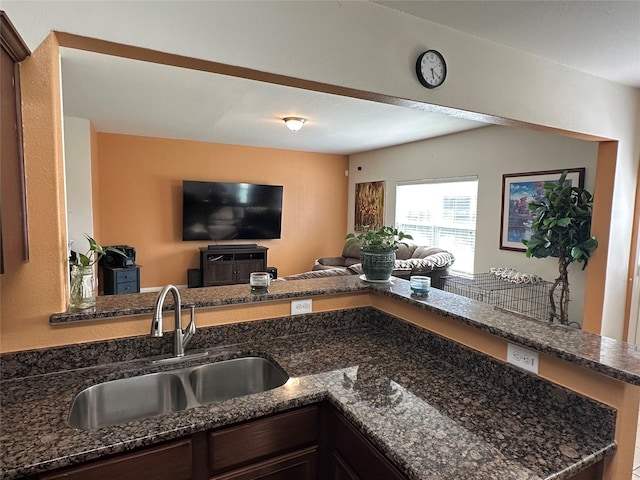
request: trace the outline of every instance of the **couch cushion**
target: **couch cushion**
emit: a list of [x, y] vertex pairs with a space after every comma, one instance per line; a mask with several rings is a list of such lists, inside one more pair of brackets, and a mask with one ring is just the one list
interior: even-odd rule
[[353, 265], [361, 263], [361, 258], [348, 257], [347, 259], [346, 257], [344, 263], [345, 267], [349, 267]]
[[448, 253], [448, 251], [438, 247], [423, 246], [419, 246], [412, 252], [412, 258], [425, 258], [431, 255], [443, 252]]
[[424, 271], [429, 271], [437, 269], [443, 269], [448, 267], [454, 263], [454, 257], [448, 251], [442, 251], [437, 253], [432, 254], [425, 258], [412, 258], [405, 260], [396, 260], [396, 268], [403, 269], [419, 270]]
[[401, 244], [396, 252], [396, 259], [401, 260], [405, 260], [411, 258], [415, 250], [419, 247], [414, 243], [410, 241], [406, 240]]
[[[360, 262], [361, 250], [361, 243], [356, 239], [351, 240], [346, 241], [343, 249], [342, 256], [346, 258], [354, 258], [358, 259], [356, 263]], [[344, 265], [349, 266], [346, 261]]]
[[328, 277], [335, 276], [346, 276], [353, 275], [353, 272], [345, 268], [335, 268], [333, 269], [328, 269], [306, 272], [291, 275], [284, 277], [279, 278], [278, 280], [284, 280], [282, 281], [292, 280], [307, 279]]

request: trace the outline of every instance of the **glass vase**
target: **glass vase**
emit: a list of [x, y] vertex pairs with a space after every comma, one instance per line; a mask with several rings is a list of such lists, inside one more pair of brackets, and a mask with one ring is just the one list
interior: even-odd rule
[[92, 266], [86, 267], [73, 265], [71, 269], [70, 299], [69, 304], [69, 309], [79, 309], [83, 310], [95, 307], [96, 301], [96, 295], [94, 271]]

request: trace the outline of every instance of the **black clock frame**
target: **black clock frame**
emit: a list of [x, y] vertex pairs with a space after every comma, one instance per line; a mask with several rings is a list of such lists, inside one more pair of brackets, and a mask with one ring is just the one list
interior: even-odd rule
[[[417, 77], [420, 83], [425, 87], [429, 89], [433, 89], [439, 87], [445, 82], [447, 74], [447, 65], [444, 56], [440, 52], [436, 50], [430, 49], [420, 54], [417, 59], [415, 68]], [[443, 77], [441, 82], [437, 85], [433, 85], [427, 82], [427, 81], [422, 74], [421, 63], [424, 56], [429, 53], [433, 53], [437, 55], [441, 59], [443, 67]]]

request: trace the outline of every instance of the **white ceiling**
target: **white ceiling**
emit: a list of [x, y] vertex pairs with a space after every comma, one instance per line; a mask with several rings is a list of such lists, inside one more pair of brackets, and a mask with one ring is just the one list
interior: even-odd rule
[[[486, 126], [482, 123], [417, 110], [204, 72], [132, 60], [71, 49], [61, 48], [64, 115], [91, 119], [97, 131], [157, 137], [174, 138], [305, 151], [341, 154], [351, 154]], [[285, 126], [282, 119], [289, 116], [301, 116], [309, 119], [299, 132], [291, 132]]]
[[[479, 127], [483, 124], [427, 112], [194, 71], [66, 49], [62, 50], [64, 114], [91, 119], [98, 131], [343, 154], [365, 151]], [[398, 1], [376, 3], [539, 56], [618, 83], [640, 87], [640, 1], [456, 1]], [[32, 50], [54, 29], [73, 33], [87, 31], [87, 24], [99, 25], [101, 17], [90, 14], [93, 2], [31, 1], [3, 0], [2, 5]], [[286, 116], [302, 116], [310, 119], [300, 132], [288, 132], [280, 119]], [[78, 15], [79, 4], [87, 15]]]

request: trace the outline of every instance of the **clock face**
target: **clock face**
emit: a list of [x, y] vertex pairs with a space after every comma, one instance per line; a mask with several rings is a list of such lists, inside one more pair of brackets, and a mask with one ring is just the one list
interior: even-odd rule
[[447, 73], [447, 67], [443, 56], [437, 50], [427, 50], [418, 57], [416, 64], [416, 73], [421, 84], [427, 88], [434, 88], [443, 84]]

